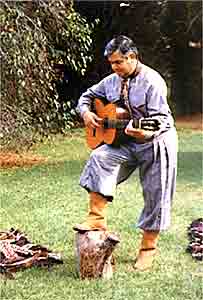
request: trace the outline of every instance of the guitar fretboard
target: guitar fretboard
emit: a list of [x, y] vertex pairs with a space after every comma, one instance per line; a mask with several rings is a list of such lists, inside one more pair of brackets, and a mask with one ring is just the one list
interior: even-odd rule
[[119, 129], [124, 129], [127, 125], [129, 122], [129, 120], [127, 119], [111, 119], [105, 118], [103, 121], [103, 125], [104, 129], [108, 129], [112, 128]]

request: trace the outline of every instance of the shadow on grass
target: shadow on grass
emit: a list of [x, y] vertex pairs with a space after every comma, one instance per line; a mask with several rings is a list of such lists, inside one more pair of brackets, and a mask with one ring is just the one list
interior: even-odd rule
[[[25, 166], [18, 167], [15, 169], [16, 171], [20, 170], [24, 170], [26, 169], [28, 171], [44, 169], [58, 169], [56, 168], [67, 170], [67, 172], [79, 172], [82, 167], [84, 166], [85, 162], [85, 160], [77, 160], [71, 159], [73, 160], [59, 160], [54, 161], [48, 160], [43, 162], [39, 165]], [[201, 152], [179, 152], [178, 155], [178, 165], [180, 170], [184, 170], [187, 174], [187, 171], [191, 169], [196, 170], [196, 173], [200, 174], [202, 170], [203, 153]], [[9, 167], [7, 170], [11, 170]]]
[[178, 180], [181, 181], [188, 181], [191, 183], [200, 185], [201, 184], [202, 184], [203, 161], [203, 153], [199, 152], [179, 152], [178, 157]]
[[69, 256], [68, 258], [63, 260], [63, 264], [55, 265], [50, 266], [49, 268], [47, 267], [33, 267], [28, 269], [20, 270], [20, 271], [16, 273], [15, 277], [18, 277], [20, 274], [24, 276], [29, 276], [38, 280], [41, 278], [45, 278], [46, 275], [46, 280], [48, 280], [52, 278], [52, 277], [60, 279], [72, 278], [73, 279], [79, 279], [76, 268], [76, 264], [75, 259], [73, 256]]
[[64, 259], [63, 264], [56, 267], [51, 268], [49, 272], [54, 272], [57, 277], [62, 278], [66, 278], [79, 279], [79, 277], [77, 273], [76, 266], [76, 261], [74, 256], [68, 256], [68, 258]]
[[75, 160], [68, 160], [66, 161], [58, 161], [54, 162], [48, 161], [47, 162], [40, 165], [36, 165], [31, 167], [20, 167], [13, 169], [4, 169], [5, 172], [2, 172], [2, 177], [4, 174], [7, 175], [9, 171], [9, 173], [14, 171], [18, 176], [18, 173], [21, 177], [25, 176], [26, 177], [29, 175], [39, 176], [43, 175], [56, 176], [62, 175], [73, 176], [77, 174], [79, 176], [85, 163], [85, 161]]

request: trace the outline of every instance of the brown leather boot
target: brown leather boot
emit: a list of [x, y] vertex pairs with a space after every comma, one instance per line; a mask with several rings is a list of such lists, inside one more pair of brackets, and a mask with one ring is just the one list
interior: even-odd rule
[[141, 245], [134, 267], [137, 271], [144, 271], [150, 269], [152, 266], [153, 261], [157, 251], [157, 249], [156, 251], [159, 234], [159, 231], [144, 231], [141, 243]]
[[74, 230], [79, 231], [101, 230], [106, 230], [107, 228], [105, 212], [107, 205], [107, 199], [99, 193], [91, 192], [90, 191], [89, 212], [87, 216], [86, 221], [81, 224], [76, 224], [73, 228]]

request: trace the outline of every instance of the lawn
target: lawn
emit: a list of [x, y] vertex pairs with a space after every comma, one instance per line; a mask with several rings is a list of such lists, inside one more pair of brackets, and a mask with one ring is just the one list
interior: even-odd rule
[[64, 264], [55, 266], [50, 270], [37, 268], [32, 268], [16, 273], [15, 280], [7, 280], [1, 279], [1, 300], [50, 300], [54, 299], [59, 300], [98, 300], [106, 299], [111, 300], [146, 300], [150, 299], [159, 300], [200, 300], [203, 296], [203, 263], [194, 260], [185, 250], [188, 244], [187, 229], [192, 220], [203, 216], [202, 171], [202, 135], [200, 130], [179, 129], [179, 163], [177, 183], [177, 189], [173, 204], [171, 229], [161, 236], [159, 244], [159, 254], [151, 272], [137, 273], [132, 270], [132, 266], [138, 246], [140, 237], [139, 231], [134, 225], [137, 220], [143, 204], [141, 189], [137, 175], [133, 174], [129, 180], [118, 187], [115, 201], [108, 207], [108, 221], [110, 230], [118, 232], [122, 241], [115, 251], [116, 263], [116, 271], [111, 280], [79, 280], [76, 273], [74, 253], [74, 232], [72, 228], [73, 224], [82, 220], [86, 214], [87, 206], [87, 194], [78, 185], [80, 173], [89, 153], [85, 143], [83, 131], [77, 129], [65, 137], [59, 136], [32, 149], [33, 154], [46, 157], [46, 161], [34, 166], [8, 169], [1, 169], [1, 188], [0, 193], [1, 205], [0, 209], [1, 213], [0, 228], [5, 229], [12, 227], [18, 228], [25, 232], [33, 242], [45, 245], [52, 250], [62, 254]]

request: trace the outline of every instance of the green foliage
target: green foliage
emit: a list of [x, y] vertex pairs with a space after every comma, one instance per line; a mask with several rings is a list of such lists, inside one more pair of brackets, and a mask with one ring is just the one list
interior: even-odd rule
[[[70, 109], [70, 103], [72, 99], [66, 98], [65, 103], [61, 103], [55, 88], [56, 76], [53, 67], [55, 63], [67, 64], [70, 70], [74, 71], [82, 75], [91, 59], [89, 52], [91, 45], [91, 33], [94, 26], [86, 24], [86, 20], [73, 10], [72, 5], [72, 1], [45, 1], [40, 0], [36, 1], [7, 1], [1, 2], [0, 12], [1, 32], [1, 45], [0, 49], [1, 59], [1, 108], [2, 112], [1, 121], [1, 137], [2, 145], [6, 145], [9, 140], [17, 140], [18, 145], [22, 131], [28, 130], [28, 134], [22, 135], [24, 142], [28, 143], [33, 140], [33, 135], [37, 132], [47, 135], [50, 132], [56, 132], [72, 126], [75, 112]], [[25, 135], [30, 137], [28, 139], [24, 139]]]
[[201, 112], [202, 105], [201, 100], [202, 96], [201, 85], [202, 76], [201, 65], [202, 57], [201, 53], [202, 43], [202, 1], [183, 1], [155, 0], [153, 1], [120, 1], [76, 1], [78, 11], [82, 14], [86, 16], [91, 20], [99, 16], [100, 20], [100, 24], [96, 38], [97, 42], [95, 46], [95, 57], [94, 66], [90, 67], [90, 72], [94, 71], [103, 77], [110, 70], [105, 67], [105, 63], [102, 52], [97, 49], [103, 49], [107, 41], [116, 35], [123, 34], [133, 38], [137, 45], [140, 53], [140, 60], [159, 71], [168, 82], [171, 90], [169, 102], [174, 114], [179, 112], [186, 113]]
[[68, 13], [65, 5], [63, 1], [55, 1], [43, 2], [39, 1], [39, 5], [37, 7], [36, 14], [40, 20], [41, 26], [46, 34], [48, 41], [48, 49], [50, 57], [52, 58], [54, 62], [63, 63], [68, 65], [70, 69], [79, 73], [83, 75], [86, 69], [87, 65], [92, 59], [92, 57], [89, 50], [92, 43], [91, 34], [94, 27], [94, 23], [89, 25], [86, 21], [86, 19], [81, 17], [79, 13], [75, 12], [71, 5], [69, 9]]

